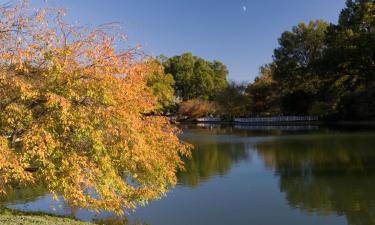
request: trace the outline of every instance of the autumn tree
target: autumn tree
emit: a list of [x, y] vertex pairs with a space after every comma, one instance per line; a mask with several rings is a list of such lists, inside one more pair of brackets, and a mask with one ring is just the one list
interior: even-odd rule
[[94, 210], [104, 209], [121, 214], [124, 209], [132, 209], [149, 201], [161, 197], [176, 181], [176, 171], [184, 165], [179, 156], [189, 154], [188, 146], [180, 142], [176, 135], [178, 131], [163, 117], [146, 115], [157, 108], [157, 99], [147, 85], [146, 75], [150, 72], [139, 51], [135, 49], [116, 49], [122, 38], [121, 34], [107, 26], [92, 29], [75, 27], [63, 22], [63, 10], [29, 10], [26, 3], [12, 7], [3, 5], [0, 9], [0, 191], [6, 194], [7, 188], [17, 185], [43, 183], [55, 198], [59, 195], [72, 206], [88, 208]]
[[181, 116], [185, 116], [189, 118], [187, 119], [197, 119], [195, 118], [210, 116], [216, 113], [217, 109], [216, 103], [205, 100], [199, 99], [192, 99], [183, 102], [179, 105], [178, 114]]
[[249, 99], [249, 108], [250, 112], [254, 115], [264, 115], [262, 116], [271, 115], [276, 115], [280, 114], [279, 106], [280, 96], [278, 93], [279, 88], [276, 82], [273, 78], [274, 68], [274, 64], [268, 64], [261, 67], [259, 76], [255, 78], [254, 82], [249, 84], [246, 89], [247, 94]]

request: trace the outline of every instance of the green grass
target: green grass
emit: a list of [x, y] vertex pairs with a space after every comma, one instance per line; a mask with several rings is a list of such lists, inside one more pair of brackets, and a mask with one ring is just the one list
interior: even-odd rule
[[57, 216], [50, 215], [42, 213], [21, 212], [19, 211], [4, 208], [0, 208], [0, 225], [52, 225], [50, 224], [57, 225], [92, 225], [92, 223], [83, 222], [79, 221], [69, 218]]

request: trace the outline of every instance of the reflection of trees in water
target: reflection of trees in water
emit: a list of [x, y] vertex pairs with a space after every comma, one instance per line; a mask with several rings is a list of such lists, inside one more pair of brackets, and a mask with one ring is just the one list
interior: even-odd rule
[[335, 213], [339, 215], [345, 215], [348, 221], [348, 224], [355, 225], [368, 225], [375, 224], [375, 179], [368, 177], [356, 177], [344, 175], [340, 177], [318, 177], [310, 179], [299, 177], [291, 177], [289, 176], [281, 178], [280, 189], [287, 194], [287, 200], [292, 207], [297, 207], [308, 212], [317, 212], [320, 214], [326, 214]]
[[[179, 127], [183, 129], [184, 130], [189, 132], [193, 132], [194, 135], [198, 134], [209, 135], [209, 136], [216, 135], [235, 135], [240, 137], [263, 136], [271, 136], [269, 135], [276, 136], [281, 135], [287, 133], [294, 133], [290, 131], [289, 132], [280, 130], [281, 129], [267, 129], [270, 127], [264, 126], [263, 125], [264, 129], [260, 129], [259, 127], [256, 129], [251, 129], [254, 127], [240, 127], [228, 125], [210, 124], [205, 124], [205, 126], [189, 125], [183, 125]], [[299, 133], [301, 132], [300, 130]]]
[[207, 142], [201, 141], [189, 142], [194, 145], [193, 153], [191, 158], [185, 160], [185, 170], [178, 173], [179, 182], [189, 186], [195, 187], [200, 183], [207, 180], [211, 177], [215, 175], [223, 175], [227, 173], [230, 169], [232, 165], [241, 160], [247, 159], [249, 157], [248, 152], [244, 143], [219, 142], [211, 141]]
[[295, 207], [307, 212], [316, 212], [320, 214], [329, 214], [334, 213], [340, 215], [345, 215], [350, 225], [368, 225], [375, 224], [375, 136], [368, 135], [354, 136], [339, 135], [337, 136], [323, 136], [312, 138], [293, 138], [281, 139], [271, 142], [267, 142], [257, 145], [257, 150], [264, 159], [266, 166], [275, 170], [276, 174], [280, 176], [280, 190], [285, 193], [290, 206]]
[[7, 204], [12, 203], [24, 203], [31, 202], [36, 200], [40, 197], [44, 196], [47, 192], [46, 187], [45, 189], [44, 185], [38, 184], [40, 185], [35, 185], [25, 186], [14, 188], [10, 188], [6, 190], [6, 195], [0, 194], [0, 204], [3, 203]]
[[113, 216], [111, 217], [94, 219], [93, 221], [95, 224], [112, 225], [147, 225], [147, 223], [135, 222], [131, 222], [125, 217], [119, 217]]

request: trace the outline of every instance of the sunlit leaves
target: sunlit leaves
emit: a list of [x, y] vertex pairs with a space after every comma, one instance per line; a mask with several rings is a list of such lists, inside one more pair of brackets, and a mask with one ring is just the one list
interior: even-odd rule
[[30, 10], [24, 4], [16, 7], [0, 7], [0, 191], [5, 191], [7, 186], [15, 184], [40, 182], [45, 184], [50, 192], [61, 195], [70, 205], [98, 210], [103, 209], [122, 213], [125, 208], [132, 208], [163, 195], [176, 181], [176, 171], [184, 165], [179, 156], [189, 154], [188, 146], [181, 143], [177, 137], [178, 130], [171, 126], [166, 118], [155, 116], [145, 116], [150, 112], [157, 110], [158, 103], [147, 84], [146, 77], [150, 70], [142, 55], [134, 49], [117, 49], [113, 46], [121, 41], [121, 37], [115, 30], [101, 29], [76, 28], [63, 22], [63, 10], [41, 10], [36, 13]]

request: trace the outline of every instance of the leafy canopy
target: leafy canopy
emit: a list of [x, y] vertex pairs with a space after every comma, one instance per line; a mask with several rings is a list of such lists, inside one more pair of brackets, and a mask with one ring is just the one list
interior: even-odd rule
[[228, 83], [226, 78], [228, 74], [228, 70], [224, 64], [218, 61], [209, 62], [199, 57], [193, 56], [192, 53], [184, 53], [184, 54], [165, 59], [163, 63], [166, 73], [172, 74], [176, 82], [175, 86], [176, 94], [184, 100], [199, 98], [207, 100], [212, 100], [216, 96], [218, 92], [226, 87]]
[[40, 10], [36, 12], [29, 10], [27, 4], [23, 3], [14, 7], [0, 6], [0, 192], [6, 193], [6, 189], [15, 184], [30, 184], [43, 183], [54, 196], [60, 195], [71, 205], [95, 210], [104, 209], [121, 214], [125, 208], [130, 209], [159, 197], [167, 191], [170, 186], [176, 183], [176, 171], [184, 165], [179, 156], [189, 154], [189, 147], [179, 141], [176, 135], [178, 131], [163, 117], [146, 115], [155, 110], [158, 104], [146, 82], [145, 76], [151, 72], [136, 49], [115, 49], [114, 45], [121, 46], [122, 36], [111, 27], [105, 27], [92, 29], [75, 27], [64, 23], [62, 10]]
[[164, 73], [164, 68], [158, 60], [154, 59], [149, 59], [147, 64], [150, 68], [150, 73], [146, 76], [147, 84], [151, 89], [153, 95], [157, 97], [157, 108], [161, 111], [165, 111], [172, 108], [175, 102], [175, 94], [174, 96], [175, 91], [174, 89], [175, 81], [172, 75]]
[[245, 116], [247, 115], [248, 111], [249, 100], [247, 95], [245, 93], [246, 85], [244, 84], [238, 84], [232, 81], [227, 86], [227, 87], [218, 93], [215, 99], [216, 104], [218, 105], [219, 113], [224, 117], [231, 118]]
[[252, 106], [249, 112], [258, 114], [311, 114], [324, 116], [330, 119], [370, 119], [375, 118], [375, 36], [375, 0], [346, 0], [346, 7], [340, 12], [338, 24], [329, 24], [320, 20], [309, 22], [308, 24], [302, 23], [283, 33], [279, 39], [279, 47], [275, 49], [270, 72], [273, 83], [259, 82], [265, 78], [261, 72], [260, 77], [248, 87]]

